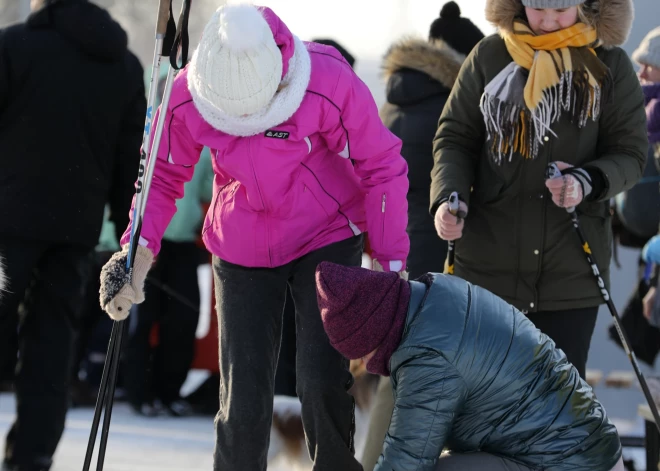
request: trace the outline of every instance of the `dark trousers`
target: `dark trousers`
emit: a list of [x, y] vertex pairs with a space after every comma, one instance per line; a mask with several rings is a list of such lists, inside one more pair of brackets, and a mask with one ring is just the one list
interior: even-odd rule
[[431, 272], [443, 273], [448, 249], [448, 243], [439, 238], [433, 226], [433, 220], [429, 215], [430, 227], [430, 231], [413, 231], [409, 229], [408, 233], [410, 240], [410, 253], [407, 260], [407, 268], [409, 272], [409, 279], [415, 279], [426, 273]]
[[586, 367], [591, 340], [597, 319], [598, 307], [558, 311], [545, 311], [526, 314], [528, 319], [532, 321], [539, 330], [550, 337], [561, 350], [566, 354], [568, 361], [574, 365], [582, 378], [586, 379]]
[[12, 239], [0, 239], [0, 252], [5, 258], [6, 270], [9, 280], [8, 291], [0, 296], [0, 343], [3, 347], [0, 356], [3, 371], [9, 371], [16, 362], [16, 346], [19, 353], [19, 360], [16, 368], [15, 385], [17, 404], [17, 416], [7, 436], [5, 459], [21, 469], [48, 469], [64, 428], [73, 355], [73, 345], [91, 265], [91, 250], [85, 247]]
[[274, 377], [280, 345], [283, 309], [288, 285], [295, 305], [297, 392], [302, 404], [302, 415], [309, 453], [314, 463], [313, 471], [362, 471], [362, 467], [354, 458], [353, 440], [354, 428], [354, 400], [347, 392], [353, 383], [348, 363], [330, 344], [322, 324], [316, 297], [315, 270], [320, 261], [330, 261], [345, 265], [360, 266], [364, 237], [358, 236], [319, 249], [283, 266], [275, 268], [246, 268], [214, 258], [215, 291], [219, 326], [220, 378], [220, 409], [216, 418], [216, 443], [214, 459], [214, 471], [266, 471], [273, 406]]
[[[195, 337], [199, 316], [200, 295], [198, 281], [197, 270], [200, 260], [200, 250], [195, 243], [182, 243], [163, 240], [161, 250], [145, 284], [145, 301], [137, 307], [137, 315], [129, 316], [128, 339], [124, 353], [125, 364], [124, 371], [125, 387], [128, 401], [137, 406], [157, 398], [167, 404], [179, 398], [179, 391], [185, 381], [194, 357]], [[150, 343], [152, 328], [158, 322], [158, 346], [153, 352]], [[186, 304], [166, 291], [171, 289], [187, 300]], [[187, 304], [193, 304], [195, 308]]]
[[275, 377], [274, 394], [296, 397], [296, 335], [295, 312], [295, 305], [290, 291], [288, 288], [282, 318], [282, 327], [281, 344]]
[[[72, 376], [74, 383], [80, 379], [82, 373], [85, 378], [85, 383], [95, 389], [99, 387], [110, 335], [112, 329], [113, 321], [101, 307], [99, 302], [100, 276], [102, 268], [109, 260], [114, 252], [95, 252], [92, 259], [91, 272], [86, 289], [86, 294], [80, 317], [80, 327], [77, 333], [72, 368]], [[78, 398], [73, 397], [74, 407]]]

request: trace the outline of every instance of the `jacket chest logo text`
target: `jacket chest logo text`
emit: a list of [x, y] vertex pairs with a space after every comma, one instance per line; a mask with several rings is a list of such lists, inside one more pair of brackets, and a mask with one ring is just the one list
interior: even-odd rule
[[289, 132], [280, 131], [272, 130], [267, 130], [265, 133], [265, 137], [269, 138], [282, 139], [288, 139], [290, 134]]

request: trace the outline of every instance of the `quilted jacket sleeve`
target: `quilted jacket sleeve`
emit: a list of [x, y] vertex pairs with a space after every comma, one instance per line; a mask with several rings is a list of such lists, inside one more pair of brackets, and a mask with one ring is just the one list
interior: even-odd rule
[[439, 457], [452, 427], [455, 416], [459, 412], [466, 397], [465, 383], [452, 364], [435, 351], [420, 349], [416, 352], [406, 352], [410, 359], [394, 372], [395, 396], [395, 407], [383, 450], [374, 471], [435, 471]]

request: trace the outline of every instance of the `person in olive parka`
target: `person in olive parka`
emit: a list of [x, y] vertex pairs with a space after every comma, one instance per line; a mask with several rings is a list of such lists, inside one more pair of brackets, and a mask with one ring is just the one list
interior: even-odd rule
[[[630, 59], [618, 45], [624, 43], [632, 26], [633, 10], [632, 0], [487, 0], [486, 17], [499, 28], [499, 34], [483, 39], [468, 57], [445, 108], [435, 137], [430, 209], [441, 239], [456, 240], [455, 274], [502, 297], [522, 311], [543, 332], [555, 341], [584, 378], [589, 347], [602, 295], [565, 209], [576, 206], [581, 225], [604, 280], [608, 286], [612, 241], [609, 200], [618, 193], [632, 187], [641, 178], [648, 146], [645, 122], [644, 97]], [[448, 212], [447, 199], [456, 190], [468, 215], [462, 222]], [[547, 165], [557, 161], [563, 176], [556, 179], [546, 179]]]

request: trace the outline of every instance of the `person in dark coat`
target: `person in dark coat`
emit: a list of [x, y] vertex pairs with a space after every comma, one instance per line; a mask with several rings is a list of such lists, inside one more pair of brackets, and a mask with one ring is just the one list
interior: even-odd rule
[[402, 154], [408, 163], [408, 176], [410, 184], [408, 195], [408, 224], [407, 229], [411, 242], [411, 247], [407, 265], [410, 277], [414, 278], [429, 271], [441, 271], [447, 254], [447, 242], [438, 238], [428, 209], [430, 204], [431, 171], [433, 167], [433, 139], [437, 130], [438, 121], [466, 56], [485, 35], [467, 18], [462, 18], [460, 8], [451, 0], [443, 6], [439, 16], [431, 25], [428, 40], [405, 38], [392, 45], [384, 57], [382, 66], [387, 83], [386, 94], [387, 102], [380, 111], [381, 118], [390, 131], [403, 141]]
[[[440, 16], [431, 23], [428, 40], [409, 38], [396, 42], [385, 55], [382, 65], [387, 82], [387, 102], [379, 112], [385, 126], [402, 140], [402, 154], [408, 164], [408, 177], [410, 184], [408, 194], [408, 222], [407, 229], [411, 246], [407, 264], [410, 278], [413, 279], [427, 272], [442, 272], [447, 254], [448, 243], [437, 236], [433, 220], [428, 211], [430, 201], [431, 171], [434, 163], [432, 144], [440, 116], [466, 56], [485, 35], [467, 18], [461, 17], [461, 10], [455, 2], [451, 1], [442, 6]], [[370, 423], [368, 436], [362, 462], [366, 469], [373, 469], [380, 452], [390, 419], [393, 406], [391, 387], [387, 379], [381, 379]]]
[[[477, 471], [579, 470], [588, 471], [623, 470], [620, 437], [592, 390], [550, 338], [537, 329], [520, 311], [488, 291], [454, 276], [430, 273], [412, 281], [401, 280], [397, 275], [323, 262], [316, 270], [317, 296], [323, 324], [332, 346], [349, 359], [363, 359], [370, 372], [390, 377], [395, 393], [395, 408], [384, 445], [374, 471]], [[441, 455], [445, 447], [450, 453]]]
[[110, 205], [113, 223], [121, 231], [126, 225], [138, 167], [146, 107], [142, 68], [138, 60], [127, 48], [127, 35], [105, 10], [85, 0], [33, 0], [31, 13], [26, 21], [0, 30], [0, 252], [4, 255], [8, 285], [0, 303], [0, 372], [4, 378], [13, 376], [18, 351], [19, 362], [15, 372], [17, 403], [16, 418], [6, 438], [4, 470], [19, 471], [48, 470], [65, 425], [74, 337], [80, 320], [85, 286], [91, 273], [92, 251], [99, 238], [106, 202]]

